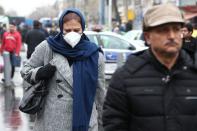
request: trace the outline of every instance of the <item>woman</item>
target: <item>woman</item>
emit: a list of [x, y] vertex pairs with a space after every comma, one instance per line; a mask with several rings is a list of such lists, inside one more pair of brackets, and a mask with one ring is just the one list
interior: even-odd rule
[[104, 59], [99, 47], [95, 44], [89, 41], [83, 32], [85, 28], [85, 22], [84, 18], [79, 10], [71, 8], [64, 11], [61, 16], [59, 20], [60, 32], [57, 36], [47, 38], [47, 40], [38, 45], [35, 50], [28, 62], [24, 66], [21, 72], [23, 78], [31, 83], [35, 83], [41, 80], [48, 80], [49, 93], [47, 96], [44, 109], [37, 114], [34, 130], [39, 131], [100, 131], [102, 127], [100, 125], [101, 119], [101, 112], [103, 101], [105, 95], [104, 78]]

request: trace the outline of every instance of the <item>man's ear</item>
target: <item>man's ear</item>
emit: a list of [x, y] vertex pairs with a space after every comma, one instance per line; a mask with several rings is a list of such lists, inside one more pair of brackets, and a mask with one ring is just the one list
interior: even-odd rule
[[193, 32], [194, 31], [190, 31], [189, 33], [191, 37], [193, 33]]
[[144, 36], [144, 38], [147, 44], [150, 45], [150, 40], [149, 42], [150, 34], [147, 32], [143, 32]]

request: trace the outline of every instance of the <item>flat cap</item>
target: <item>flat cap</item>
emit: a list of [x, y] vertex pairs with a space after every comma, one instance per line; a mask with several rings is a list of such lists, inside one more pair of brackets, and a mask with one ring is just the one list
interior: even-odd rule
[[182, 14], [178, 7], [174, 5], [170, 4], [160, 4], [162, 5], [158, 5], [154, 6], [148, 10], [147, 11], [144, 16], [143, 23], [146, 28], [149, 27], [153, 27], [168, 23], [175, 23], [173, 22], [180, 23], [184, 23], [184, 19]]

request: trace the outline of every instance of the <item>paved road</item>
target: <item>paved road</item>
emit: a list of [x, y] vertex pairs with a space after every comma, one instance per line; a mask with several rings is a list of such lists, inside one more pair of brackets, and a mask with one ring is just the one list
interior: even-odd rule
[[[23, 82], [21, 76], [20, 77], [20, 72], [21, 68], [16, 68], [15, 77], [14, 75], [13, 81], [14, 85], [13, 88], [4, 87], [3, 84], [3, 82], [1, 82], [3, 75], [1, 72], [0, 77], [0, 131], [31, 131], [33, 123], [29, 121], [29, 116], [25, 114], [20, 112], [18, 109], [18, 105], [23, 94], [23, 90], [22, 85]], [[21, 52], [22, 60], [25, 60], [25, 52]]]

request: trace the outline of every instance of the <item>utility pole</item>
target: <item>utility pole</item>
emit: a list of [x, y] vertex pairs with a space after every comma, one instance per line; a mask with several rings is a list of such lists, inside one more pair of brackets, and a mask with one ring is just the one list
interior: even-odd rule
[[75, 0], [72, 0], [72, 7], [75, 7]]
[[105, 25], [103, 24], [105, 24], [105, 16], [104, 18], [105, 14], [105, 0], [99, 0], [99, 24]]
[[142, 0], [134, 0], [134, 7], [136, 15], [136, 17], [134, 21], [133, 22], [133, 29], [142, 29], [142, 23], [143, 15], [142, 4]]
[[127, 22], [128, 20], [128, 0], [124, 0], [124, 13], [126, 20]]
[[112, 0], [109, 0], [108, 14], [108, 23], [109, 31], [113, 30], [112, 29]]
[[87, 0], [82, 0], [84, 1], [83, 4], [84, 13], [86, 21], [86, 22], [87, 27], [89, 23], [88, 10], [87, 8], [89, 4], [89, 1]]

